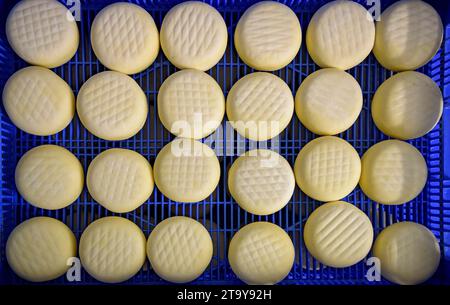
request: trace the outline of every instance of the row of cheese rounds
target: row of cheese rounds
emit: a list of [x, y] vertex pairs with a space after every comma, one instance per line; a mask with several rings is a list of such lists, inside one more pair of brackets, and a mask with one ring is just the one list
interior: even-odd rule
[[[294, 99], [288, 86], [281, 78], [263, 71], [249, 74], [235, 83], [225, 100], [222, 90], [215, 80], [206, 73], [187, 68], [173, 74], [164, 81], [158, 93], [158, 114], [163, 125], [174, 135], [187, 138], [200, 139], [212, 134], [221, 124], [226, 110], [231, 125], [244, 137], [258, 141], [270, 139], [280, 134], [290, 122], [294, 111]], [[76, 107], [80, 120], [87, 129], [96, 136], [108, 140], [123, 140], [131, 137], [141, 130], [147, 120], [148, 106], [145, 94], [137, 83], [130, 77], [119, 72], [107, 71], [95, 75], [83, 84], [78, 94]], [[3, 102], [7, 113], [16, 126], [29, 133], [37, 135], [50, 135], [61, 131], [72, 121], [75, 111], [75, 97], [67, 83], [52, 71], [41, 67], [27, 67], [15, 73], [6, 83], [3, 93]], [[377, 90], [372, 103], [372, 115], [376, 124], [385, 134], [400, 139], [410, 139], [423, 136], [435, 127], [441, 117], [443, 109], [443, 97], [437, 85], [427, 76], [417, 72], [409, 71], [400, 73], [386, 80]], [[334, 135], [349, 129], [359, 117], [363, 104], [362, 91], [357, 81], [347, 72], [329, 68], [317, 71], [306, 78], [299, 87], [295, 99], [295, 110], [300, 121], [313, 132], [320, 135]]]
[[[93, 277], [101, 282], [114, 283], [126, 281], [139, 272], [148, 258], [153, 269], [164, 280], [177, 283], [187, 283], [199, 277], [210, 264], [213, 254], [213, 241], [209, 233], [202, 224], [188, 217], [176, 216], [161, 221], [151, 232], [148, 241], [139, 227], [129, 220], [119, 217], [106, 217], [96, 220], [86, 228], [81, 236], [78, 252], [83, 268]], [[14, 229], [6, 242], [6, 259], [15, 273], [26, 280], [37, 282], [53, 280], [65, 274], [73, 263], [73, 258], [77, 256], [77, 242], [75, 236], [64, 223], [50, 217], [36, 217], [23, 222]], [[313, 212], [305, 224], [304, 239], [308, 251], [323, 264], [337, 268], [343, 268], [356, 264], [367, 256], [372, 247], [373, 233], [371, 222], [365, 214], [353, 205], [341, 201], [324, 204]], [[295, 261], [295, 252], [291, 237], [281, 228], [269, 222], [255, 222], [241, 228], [233, 237], [228, 247], [228, 258], [232, 269], [239, 278], [249, 284], [276, 284], [288, 275]], [[433, 234], [424, 226], [410, 222], [401, 222], [389, 226], [380, 233], [373, 246], [373, 256], [380, 260], [381, 274], [387, 279], [395, 283], [408, 285], [421, 283], [433, 275], [439, 265], [440, 257], [439, 245]]]
[[[443, 24], [437, 12], [427, 3], [417, 0], [396, 2], [384, 11], [376, 25], [371, 14], [361, 5], [353, 1], [337, 0], [322, 6], [312, 17], [306, 33], [306, 44], [311, 57], [320, 67], [332, 67], [347, 70], [361, 63], [372, 51], [383, 66], [394, 71], [414, 70], [426, 64], [438, 52], [443, 36]], [[198, 1], [187, 1], [173, 7], [165, 16], [159, 33], [152, 16], [143, 8], [129, 3], [115, 3], [101, 10], [94, 19], [91, 30], [91, 41], [92, 47], [99, 60], [109, 69], [129, 74], [141, 72], [151, 65], [158, 55], [160, 42], [164, 54], [179, 69], [191, 68], [204, 71], [214, 67], [225, 53], [228, 39], [227, 25], [218, 11], [211, 6]], [[6, 23], [7, 37], [15, 52], [29, 63], [52, 68], [61, 65], [73, 58], [79, 43], [79, 32], [74, 18], [63, 5], [53, 0], [24, 0], [15, 6], [9, 15]], [[289, 64], [296, 56], [301, 46], [302, 32], [298, 18], [290, 8], [277, 2], [263, 1], [248, 8], [238, 22], [234, 35], [236, 50], [244, 62], [257, 70], [268, 71], [278, 70]], [[49, 31], [48, 24], [57, 26], [56, 30]]]
[[[359, 182], [364, 193], [373, 200], [383, 204], [396, 205], [411, 201], [419, 195], [427, 180], [427, 165], [419, 151], [410, 144], [397, 140], [383, 141], [370, 148], [360, 160], [357, 152], [349, 143], [338, 137], [326, 136], [311, 141], [298, 154], [293, 171], [289, 163], [277, 153], [269, 150], [252, 150], [239, 157], [231, 166], [228, 173], [228, 185], [231, 195], [244, 210], [257, 215], [267, 215], [275, 213], [285, 207], [291, 198], [295, 187], [295, 180], [302, 191], [313, 199], [326, 202], [340, 200], [352, 192]], [[123, 213], [134, 210], [146, 202], [152, 193], [155, 184], [164, 195], [173, 201], [189, 203], [200, 202], [212, 194], [218, 185], [221, 173], [220, 164], [213, 150], [206, 145], [194, 140], [177, 138], [162, 149], [157, 156], [153, 170], [148, 160], [138, 153], [131, 150], [117, 148], [106, 150], [94, 158], [88, 168], [86, 181], [88, 190], [94, 200], [112, 212]], [[81, 193], [84, 185], [84, 171], [78, 159], [66, 149], [55, 145], [41, 145], [27, 152], [19, 161], [16, 168], [15, 178], [18, 191], [26, 201], [37, 207], [52, 210], [64, 208], [76, 200]]]

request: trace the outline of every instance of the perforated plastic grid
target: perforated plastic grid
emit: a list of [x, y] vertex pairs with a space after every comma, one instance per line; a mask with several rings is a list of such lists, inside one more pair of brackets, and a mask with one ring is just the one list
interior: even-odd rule
[[[261, 220], [276, 223], [287, 231], [292, 238], [297, 252], [296, 264], [282, 284], [364, 284], [367, 267], [364, 262], [345, 269], [325, 268], [313, 259], [313, 270], [301, 266], [309, 266], [312, 258], [302, 251], [302, 227], [311, 212], [321, 203], [306, 197], [297, 187], [293, 197], [287, 206], [279, 212], [269, 216], [260, 217], [252, 215], [240, 209], [229, 193], [227, 185], [227, 170], [240, 153], [256, 147], [266, 147], [279, 151], [292, 165], [300, 149], [316, 136], [303, 127], [295, 115], [288, 127], [276, 140], [258, 144], [244, 139], [236, 134], [224, 121], [222, 130], [205, 140], [218, 153], [222, 172], [220, 183], [215, 192], [203, 202], [192, 204], [175, 203], [164, 197], [156, 188], [148, 202], [133, 212], [121, 215], [135, 222], [148, 236], [152, 228], [163, 219], [176, 215], [190, 216], [204, 223], [213, 236], [217, 253], [210, 266], [194, 284], [226, 284], [241, 283], [234, 275], [227, 261], [227, 246], [233, 234], [247, 223]], [[24, 133], [13, 126], [2, 110], [0, 131], [2, 164], [1, 168], [2, 186], [1, 190], [0, 237], [1, 248], [0, 283], [23, 283], [7, 266], [4, 251], [7, 236], [18, 223], [35, 216], [44, 215], [60, 219], [70, 227], [78, 238], [89, 223], [99, 218], [113, 214], [94, 202], [85, 188], [79, 199], [69, 207], [56, 211], [46, 211], [32, 207], [18, 195], [14, 185], [14, 168], [21, 156], [32, 147], [50, 143], [66, 147], [78, 157], [86, 170], [91, 160], [99, 153], [109, 148], [120, 147], [135, 150], [149, 159], [152, 165], [159, 150], [173, 138], [157, 118], [156, 101], [158, 90], [164, 79], [176, 71], [161, 52], [154, 64], [147, 70], [133, 76], [143, 89], [148, 97], [150, 108], [148, 119], [142, 131], [131, 139], [118, 142], [109, 142], [96, 138], [85, 129], [77, 117], [62, 133], [49, 137], [37, 137]], [[358, 188], [345, 199], [366, 212], [372, 221], [376, 234], [393, 222], [409, 220], [424, 224], [431, 228], [441, 242], [442, 250], [450, 246], [443, 233], [448, 234], [448, 219], [444, 217], [449, 209], [442, 204], [442, 190], [444, 182], [442, 175], [442, 123], [426, 137], [410, 142], [425, 155], [430, 171], [429, 180], [423, 193], [410, 203], [400, 206], [383, 206], [372, 202]], [[361, 156], [371, 145], [388, 138], [375, 128], [370, 113], [370, 101], [377, 87], [393, 73], [381, 68], [372, 55], [360, 65], [349, 71], [359, 82], [363, 90], [364, 100], [363, 110], [356, 124], [340, 136], [350, 142]], [[97, 12], [112, 1], [81, 1], [80, 46], [76, 56], [67, 64], [53, 70], [69, 83], [76, 95], [81, 85], [91, 76], [106, 69], [96, 59], [90, 45], [90, 26]], [[226, 95], [236, 80], [253, 71], [240, 60], [234, 48], [233, 33], [240, 16], [254, 1], [217, 1], [208, 1], [220, 11], [228, 26], [229, 38], [228, 48], [222, 60], [209, 73], [215, 78]], [[294, 94], [303, 79], [318, 68], [310, 58], [303, 42], [300, 53], [290, 65], [274, 73], [286, 81]], [[1, 88], [13, 72], [27, 65], [10, 50], [2, 27], [0, 42]], [[311, 15], [324, 1], [280, 1], [291, 6], [300, 20], [304, 35]], [[177, 1], [129, 1], [138, 3], [150, 12], [159, 28], [165, 14]], [[444, 54], [441, 50], [432, 62], [421, 70], [432, 77], [440, 86], [444, 87]], [[153, 271], [146, 267], [127, 283], [164, 283]], [[99, 283], [83, 271], [82, 284]], [[442, 282], [446, 276], [444, 271], [435, 276], [435, 281]], [[52, 283], [68, 283], [63, 277]], [[12, 7], [7, 0], [5, 6]]]

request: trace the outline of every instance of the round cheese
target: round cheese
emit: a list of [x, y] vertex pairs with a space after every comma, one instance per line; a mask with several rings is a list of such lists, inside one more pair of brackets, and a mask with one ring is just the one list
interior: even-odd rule
[[160, 37], [162, 50], [169, 61], [179, 69], [185, 69], [190, 68], [203, 71], [208, 70], [217, 64], [225, 52], [227, 46], [228, 34], [225, 22], [219, 12], [211, 6], [205, 3], [198, 1], [187, 1], [174, 6], [166, 15], [162, 23]]
[[292, 196], [295, 188], [295, 179], [293, 171], [287, 160], [277, 153], [269, 150], [260, 149], [247, 152], [234, 161], [228, 173], [228, 186], [231, 194], [241, 208], [256, 215], [267, 215], [272, 214], [282, 209], [288, 203]]
[[159, 117], [163, 125], [173, 134], [180, 137], [198, 139], [204, 138], [214, 132], [221, 125], [225, 111], [225, 99], [221, 88], [211, 76], [201, 71], [190, 69], [185, 69], [177, 72], [168, 77], [163, 83], [159, 91], [157, 100]]
[[439, 265], [440, 259], [440, 247], [438, 242], [432, 232], [424, 226], [413, 222], [400, 222], [392, 225], [384, 229], [378, 236], [374, 244], [373, 251], [373, 255], [380, 260], [381, 275], [392, 282], [403, 285], [415, 285], [426, 281], [435, 273]]
[[380, 16], [380, 20], [376, 25], [376, 37], [373, 52], [380, 64], [386, 68], [395, 71], [415, 70], [429, 62], [437, 52], [441, 46], [443, 38], [443, 25], [439, 15], [432, 6], [425, 2], [416, 0], [408, 1], [397, 1], [386, 9]]
[[361, 162], [357, 151], [347, 142], [341, 138], [329, 136], [320, 137], [310, 142], [300, 150], [295, 162], [294, 169], [297, 184], [304, 193], [314, 199], [327, 202], [341, 199], [351, 193], [357, 185], [361, 174]]
[[186, 283], [195, 280], [203, 273], [210, 263], [213, 253], [213, 244], [210, 234], [202, 224], [190, 218], [181, 216], [177, 216], [166, 219], [157, 225], [152, 231], [147, 242], [147, 255], [154, 270], [160, 277], [168, 281], [176, 283]]
[[118, 71], [127, 74], [133, 74], [138, 73], [146, 69], [153, 63], [157, 56], [159, 51], [159, 35], [158, 30], [152, 17], [145, 9], [135, 4], [121, 2], [109, 5], [99, 12], [92, 23], [91, 34], [91, 43], [95, 54], [103, 65], [112, 70]]
[[154, 187], [153, 174], [152, 168], [148, 161], [140, 154], [131, 150], [117, 148], [107, 150], [96, 156], [89, 166], [86, 179], [87, 187], [93, 199], [110, 211], [117, 213], [126, 213], [134, 210], [143, 204], [151, 195]]
[[147, 119], [148, 105], [146, 96], [138, 84], [130, 77], [122, 73], [110, 71], [106, 71], [93, 76], [85, 82], [78, 93], [77, 102], [77, 111], [81, 122], [91, 133], [100, 138], [113, 141], [127, 139], [138, 133], [143, 127]]
[[69, 259], [77, 256], [77, 245], [75, 236], [72, 232], [65, 224], [58, 220], [47, 217], [36, 217], [27, 220], [18, 225], [11, 233], [6, 243], [6, 258], [10, 267], [16, 274], [22, 278], [32, 282], [41, 282], [53, 280], [65, 274], [70, 266]]
[[39, 136], [46, 136], [55, 134], [67, 127], [73, 118], [75, 113], [75, 98], [71, 89], [67, 83], [56, 74], [50, 70], [41, 67], [31, 66], [22, 69], [13, 74], [6, 83], [3, 92], [3, 103], [8, 116], [15, 125], [24, 131], [31, 134]]
[[26, 201], [36, 207], [51, 210], [61, 209], [67, 207], [79, 197], [82, 191], [84, 183], [84, 173], [82, 165], [76, 157], [69, 151], [62, 147], [54, 145], [44, 145], [33, 148], [22, 156], [17, 165], [15, 172], [15, 182], [19, 193]]
[[295, 13], [286, 5], [272, 1], [261, 1], [249, 7], [241, 17], [236, 27], [234, 38], [235, 46], [240, 58], [248, 65], [255, 69], [263, 71], [272, 71], [280, 69], [289, 64], [297, 54], [301, 46], [302, 34], [300, 23]]
[[226, 110], [228, 119], [233, 128], [242, 136], [254, 141], [265, 141], [273, 138], [280, 134], [288, 125], [292, 118], [294, 110], [294, 100], [290, 89], [286, 83], [280, 78], [272, 74], [264, 72], [257, 72], [246, 75], [234, 84], [227, 97], [226, 106]]
[[382, 84], [376, 92], [373, 99], [371, 108], [372, 116], [377, 127], [384, 133], [392, 137], [405, 140], [424, 136], [436, 126], [443, 112], [443, 99], [441, 91], [431, 78], [421, 73], [409, 71], [397, 74], [391, 77]]
[[91, 276], [100, 281], [108, 283], [117, 283], [125, 281], [134, 276], [142, 267], [146, 259], [146, 255], [145, 248], [146, 240], [145, 236], [139, 227], [132, 222], [124, 218], [112, 216], [101, 218], [91, 223], [84, 231], [80, 239], [79, 252], [81, 263], [83, 267]]
[[295, 99], [295, 109], [298, 117], [304, 126], [313, 132], [320, 135], [335, 135], [345, 131], [353, 125], [357, 119], [362, 109], [363, 103], [362, 91], [358, 82], [349, 74], [343, 71], [332, 68], [319, 70], [309, 75], [301, 84], [297, 92]]
[[203, 143], [194, 140], [178, 138], [164, 146], [157, 156], [154, 165], [154, 179], [159, 191], [171, 200], [179, 202], [199, 202], [211, 195], [217, 186], [220, 178], [220, 164], [213, 150]]
[[427, 181], [428, 169], [424, 158], [418, 150], [413, 146], [405, 142], [397, 140], [387, 140], [376, 144], [366, 151], [361, 160], [362, 165], [361, 178], [359, 183], [362, 190], [370, 199], [383, 204], [394, 205], [402, 204], [412, 200], [418, 196], [423, 189]]
[[79, 42], [79, 34], [77, 24], [72, 14], [62, 3], [52, 0], [22, 0], [14, 6], [8, 16], [6, 23], [6, 33], [8, 41], [15, 52], [24, 60], [31, 64], [50, 68], [54, 68], [62, 65], [69, 61], [75, 54], [78, 48]]
[[336, 0], [328, 3], [321, 7], [313, 16], [309, 24], [306, 35], [306, 42], [309, 54], [317, 65], [323, 68], [337, 68], [343, 70], [347, 70], [356, 66], [362, 62], [370, 53], [374, 45], [375, 37], [375, 25], [372, 17], [368, 11], [361, 5], [353, 1], [341, 0]]

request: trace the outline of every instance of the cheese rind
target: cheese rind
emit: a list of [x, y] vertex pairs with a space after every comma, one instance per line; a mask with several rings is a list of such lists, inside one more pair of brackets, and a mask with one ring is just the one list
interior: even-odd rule
[[15, 175], [15, 182], [19, 193], [26, 201], [36, 207], [51, 210], [61, 209], [68, 206], [76, 200], [80, 195], [82, 191], [84, 183], [84, 173], [83, 168], [80, 162], [71, 152], [64, 148], [56, 145], [43, 145], [34, 148], [23, 155], [16, 166]]
[[190, 68], [202, 71], [208, 70], [217, 64], [225, 52], [227, 46], [228, 36], [227, 27], [220, 13], [213, 7], [205, 3], [198, 1], [186, 1], [175, 6], [167, 13], [163, 20], [160, 35], [161, 47], [169, 61], [179, 69], [188, 69]]
[[6, 23], [6, 34], [9, 42], [15, 53], [30, 64], [50, 68], [54, 68], [62, 65], [69, 61], [75, 54], [78, 48], [79, 42], [79, 34], [77, 24], [72, 14], [62, 3], [52, 0], [23, 0], [16, 4], [9, 14]]
[[392, 282], [403, 285], [416, 285], [426, 281], [435, 273], [439, 265], [440, 259], [440, 247], [436, 238], [430, 230], [423, 225], [411, 222], [400, 222], [389, 226], [382, 231], [378, 236], [374, 244], [373, 251], [373, 255], [380, 260], [381, 275]]
[[380, 19], [376, 24], [376, 37], [373, 52], [380, 64], [389, 70], [398, 71], [416, 70], [430, 61], [436, 54], [441, 46], [443, 38], [443, 26], [442, 21], [439, 15], [432, 6], [425, 2], [417, 0], [410, 1], [400, 1], [396, 2], [390, 6], [381, 14]]
[[372, 17], [368, 11], [361, 5], [353, 1], [337, 0], [328, 3], [321, 7], [313, 16], [309, 24], [306, 35], [306, 44], [310, 55], [316, 64], [323, 68], [337, 68], [343, 70], [347, 70], [360, 64], [370, 53], [374, 45], [375, 39], [375, 25]]
[[304, 126], [313, 132], [320, 135], [336, 135], [350, 128], [356, 121], [362, 109], [363, 103], [363, 99], [361, 87], [355, 79], [349, 74], [343, 71], [332, 68], [318, 70], [308, 76], [301, 84], [297, 92], [295, 99], [295, 109], [298, 117]]
[[340, 138], [332, 136], [323, 136], [315, 139], [303, 147], [297, 157], [294, 166], [294, 171], [297, 183], [301, 190], [307, 195], [314, 199], [326, 202], [341, 199], [351, 193], [357, 185], [360, 178], [361, 170], [361, 162], [357, 151], [347, 142]]
[[243, 227], [234, 235], [230, 243], [228, 254], [229, 262], [234, 273], [244, 282], [251, 285], [273, 285], [283, 280], [289, 274], [294, 262], [295, 253], [291, 238], [283, 229], [276, 225], [268, 222], [254, 222]]
[[241, 208], [256, 215], [267, 215], [272, 214], [282, 209], [288, 203], [292, 196], [295, 188], [295, 179], [293, 171], [287, 160], [277, 153], [269, 150], [261, 149], [246, 152], [246, 153], [233, 162], [228, 174], [228, 186], [231, 194]]
[[272, 71], [280, 69], [289, 64], [297, 54], [300, 48], [302, 39], [302, 33], [300, 24], [298, 19], [294, 12], [287, 6], [283, 4], [271, 1], [263, 1], [255, 4], [248, 8], [239, 20], [234, 35], [235, 46], [240, 58], [248, 65], [260, 71]]
[[158, 188], [165, 196], [174, 201], [190, 203], [202, 201], [213, 193], [219, 183], [220, 175], [220, 164], [214, 151], [205, 144], [192, 139], [177, 138], [165, 146], [157, 155], [154, 165], [154, 177], [155, 183]]
[[210, 234], [202, 224], [190, 218], [182, 216], [177, 216], [166, 219], [158, 224], [153, 230], [150, 235], [147, 242], [147, 255], [154, 270], [160, 277], [168, 281], [176, 283], [186, 283], [195, 280], [203, 273], [210, 263], [213, 253], [213, 243]]
[[137, 134], [143, 127], [146, 121], [148, 112], [148, 105], [146, 96], [141, 88], [134, 79], [120, 72], [106, 71], [95, 75], [90, 78], [84, 83], [79, 92], [77, 98], [77, 110], [81, 123], [93, 134], [102, 139], [114, 141], [127, 139]]
[[220, 125], [223, 119], [225, 111], [225, 99], [221, 88], [211, 76], [201, 71], [190, 69], [186, 69], [177, 72], [168, 77], [163, 83], [158, 93], [158, 114], [161, 121], [165, 128], [175, 135], [180, 137], [196, 139], [204, 138], [214, 132]]
[[41, 282], [53, 280], [65, 274], [69, 268], [68, 260], [77, 256], [77, 244], [75, 236], [72, 232], [65, 224], [58, 220], [47, 217], [36, 217], [27, 220], [18, 225], [11, 233], [6, 243], [6, 258], [10, 267], [16, 274], [22, 278], [32, 282]]
[[151, 15], [143, 8], [135, 4], [122, 2], [112, 4], [101, 10], [96, 16], [92, 24], [91, 33], [91, 43], [95, 54], [103, 65], [112, 70], [128, 74], [133, 74], [138, 73], [146, 69], [153, 63], [157, 56], [159, 51], [159, 34], [155, 23]]
[[408, 71], [399, 73], [391, 77], [382, 84], [377, 90], [374, 96], [371, 107], [372, 116], [377, 127], [384, 133], [395, 138], [404, 140], [422, 137], [433, 129], [437, 124], [442, 116], [443, 108], [443, 99], [441, 91], [431, 78], [421, 73], [413, 71]]
[[421, 193], [427, 181], [428, 169], [425, 159], [415, 147], [405, 142], [397, 140], [387, 140], [376, 144], [368, 149], [364, 154], [361, 160], [362, 166], [361, 177], [359, 184], [363, 192], [371, 199], [382, 204], [393, 205], [397, 205], [405, 203], [414, 199]]
[[304, 229], [304, 240], [307, 250], [318, 260], [325, 265], [337, 268], [342, 268], [351, 266], [357, 263], [367, 256], [371, 248], [374, 234], [371, 222], [367, 215], [352, 204], [342, 201], [328, 202], [316, 209], [307, 219]]
[[154, 190], [153, 172], [152, 168], [148, 161], [140, 154], [131, 150], [115, 148], [107, 150], [96, 156], [89, 166], [86, 181], [87, 187], [93, 199], [110, 211], [117, 213], [126, 213], [134, 210], [143, 204], [150, 196]]
[[145, 250], [146, 240], [145, 236], [139, 227], [131, 221], [121, 217], [112, 216], [98, 219], [90, 224], [84, 231], [80, 239], [79, 252], [81, 263], [83, 267], [91, 276], [100, 281], [107, 283], [117, 283], [125, 281], [134, 276], [142, 267], [146, 258], [146, 254]]
[[61, 131], [69, 125], [75, 114], [75, 98], [73, 92], [67, 83], [56, 74], [50, 70], [42, 67], [32, 66], [19, 70], [10, 77], [5, 85], [3, 92], [3, 103], [8, 116], [15, 125], [24, 131], [31, 134], [41, 136], [46, 136], [55, 134]]
[[288, 125], [292, 118], [294, 110], [294, 101], [291, 90], [285, 82], [280, 78], [270, 73], [264, 72], [257, 72], [246, 75], [236, 82], [231, 89], [227, 97], [226, 104], [226, 110], [228, 119], [233, 128], [242, 136], [254, 141], [265, 141], [273, 138], [280, 134]]

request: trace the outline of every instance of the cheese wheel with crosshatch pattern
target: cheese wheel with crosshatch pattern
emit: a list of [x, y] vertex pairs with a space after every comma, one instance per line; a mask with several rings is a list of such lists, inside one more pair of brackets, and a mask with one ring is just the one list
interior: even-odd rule
[[270, 73], [264, 72], [257, 72], [246, 75], [235, 83], [227, 96], [226, 105], [226, 110], [229, 122], [236, 131], [242, 136], [254, 141], [265, 141], [273, 138], [279, 135], [288, 125], [292, 118], [294, 110], [294, 101], [292, 93], [287, 84], [280, 78]]
[[393, 205], [397, 205], [405, 203], [412, 200], [418, 196], [426, 185], [428, 173], [426, 161], [419, 151], [415, 147], [408, 143], [397, 140], [387, 140], [378, 143], [368, 149], [364, 154], [361, 160], [362, 166], [361, 178], [359, 184], [363, 192], [371, 199], [382, 204]]
[[380, 19], [376, 24], [376, 37], [373, 52], [380, 64], [389, 70], [398, 71], [415, 70], [429, 62], [436, 54], [441, 46], [443, 38], [443, 26], [442, 21], [439, 15], [431, 5], [425, 2], [417, 0], [412, 0], [408, 1], [398, 1], [391, 5], [381, 14]]
[[203, 71], [208, 70], [217, 64], [222, 57], [226, 49], [228, 38], [227, 25], [218, 11], [208, 4], [198, 1], [187, 1], [174, 6], [166, 15], [162, 23], [160, 35], [161, 47], [165, 55], [171, 63], [180, 69], [186, 69], [190, 68]]
[[220, 178], [220, 164], [214, 151], [205, 144], [194, 140], [182, 138], [177, 138], [162, 148], [157, 156], [154, 165], [154, 177], [155, 183], [158, 188], [165, 196], [174, 201], [181, 202], [198, 202], [203, 200], [212, 194], [217, 186]]
[[6, 23], [6, 33], [8, 41], [15, 52], [24, 60], [30, 64], [50, 68], [54, 68], [62, 65], [69, 61], [75, 54], [78, 48], [79, 42], [79, 34], [77, 24], [72, 14], [62, 3], [52, 0], [23, 0], [16, 4], [9, 14]]
[[304, 241], [307, 249], [311, 254], [315, 258], [325, 265], [337, 268], [342, 268], [351, 266], [357, 263], [366, 257], [371, 248], [374, 234], [371, 222], [367, 215], [355, 206], [349, 203], [341, 201], [327, 203], [322, 205], [313, 212], [308, 218], [305, 224], [304, 231]]
[[274, 224], [267, 222], [254, 222], [243, 227], [234, 235], [230, 243], [228, 254], [229, 262], [234, 273], [244, 282], [251, 285], [272, 285], [281, 281], [289, 274], [294, 262], [295, 253], [292, 241], [288, 234], [281, 228]]
[[297, 92], [295, 99], [295, 107], [296, 113], [303, 125], [313, 132], [320, 135], [334, 135], [343, 132], [352, 126], [355, 122], [360, 114], [363, 104], [363, 97], [361, 88], [358, 82], [349, 74], [344, 71], [332, 68], [328, 68], [319, 70], [309, 75], [301, 84]]
[[65, 208], [75, 201], [80, 195], [82, 191], [84, 183], [84, 173], [83, 168], [79, 160], [69, 151], [61, 146], [53, 145], [42, 145], [34, 148], [25, 153], [18, 162], [15, 172], [15, 182], [19, 193], [27, 202], [36, 207], [51, 210], [55, 210]]
[[82, 86], [78, 94], [77, 101], [77, 111], [81, 122], [91, 133], [100, 138], [113, 141], [128, 139], [138, 133], [143, 127], [146, 121], [148, 112], [148, 105], [146, 96], [141, 88], [135, 80], [123, 73], [111, 71], [106, 71], [95, 75], [88, 79]]
[[317, 65], [323, 68], [337, 68], [343, 70], [347, 70], [356, 66], [362, 62], [370, 53], [374, 45], [375, 37], [375, 26], [373, 18], [367, 10], [360, 4], [352, 1], [342, 0], [337, 0], [328, 3], [321, 7], [313, 16], [309, 24], [306, 35], [306, 42], [309, 54]]
[[214, 78], [204, 72], [192, 69], [186, 69], [177, 72], [168, 77], [163, 83], [158, 93], [157, 104], [158, 102], [158, 114], [161, 121], [165, 128], [175, 135], [180, 137], [198, 139], [204, 138], [212, 133], [221, 125], [225, 111], [225, 99], [221, 88]]
[[249, 7], [241, 17], [236, 27], [234, 38], [235, 46], [240, 58], [248, 65], [260, 71], [272, 71], [280, 69], [289, 64], [296, 56], [301, 46], [302, 34], [300, 23], [295, 13], [286, 5], [272, 1], [261, 1]]
[[16, 72], [10, 77], [5, 85], [3, 92], [3, 103], [8, 116], [15, 125], [22, 130], [28, 133], [39, 136], [46, 136], [55, 134], [61, 131], [69, 125], [75, 114], [75, 98], [73, 92], [67, 83], [55, 73], [48, 69], [31, 65]]
[[106, 7], [97, 14], [92, 24], [91, 33], [91, 43], [95, 54], [103, 65], [112, 70], [121, 72], [127, 74], [133, 74], [138, 73], [146, 69], [153, 63], [157, 56], [159, 51], [159, 35], [158, 30], [152, 17], [144, 8], [134, 4], [121, 2], [112, 4]]
[[384, 133], [394, 138], [406, 140], [421, 137], [431, 131], [437, 124], [442, 116], [443, 108], [443, 98], [440, 89], [432, 79], [424, 74], [413, 71], [408, 71], [399, 73], [391, 77], [382, 84], [377, 90], [373, 98], [371, 106], [372, 116], [377, 127]]
[[441, 256], [439, 243], [431, 231], [423, 225], [412, 222], [400, 222], [389, 226], [380, 233], [375, 241], [373, 249], [373, 255], [380, 260], [381, 275], [392, 282], [403, 285], [415, 285], [426, 281], [435, 273], [438, 268]]
[[151, 232], [147, 242], [147, 255], [154, 271], [164, 280], [176, 283], [186, 283], [195, 280], [203, 273], [210, 263], [213, 253], [213, 244], [210, 234], [202, 224], [190, 218], [182, 216], [176, 216], [164, 220], [157, 225]]
[[332, 136], [323, 136], [315, 139], [304, 146], [300, 151], [296, 159], [294, 167], [294, 171], [297, 183], [300, 188], [305, 194], [314, 199], [325, 202], [338, 200], [343, 198], [352, 192], [358, 184], [361, 172], [361, 162], [357, 151], [347, 142], [340, 138]]
[[241, 208], [256, 215], [267, 215], [272, 214], [282, 209], [288, 203], [292, 196], [295, 188], [295, 179], [293, 171], [289, 163], [280, 155], [273, 151], [262, 149], [248, 151], [233, 162], [228, 174], [228, 186], [231, 194]]
[[10, 267], [16, 274], [22, 278], [32, 282], [41, 282], [53, 280], [65, 274], [70, 266], [69, 259], [76, 257], [77, 253], [77, 244], [75, 236], [72, 232], [65, 224], [58, 220], [48, 217], [36, 217], [27, 220], [19, 224], [10, 234], [6, 243], [6, 258]]
[[146, 158], [134, 151], [126, 149], [114, 148], [101, 152], [90, 164], [87, 173], [86, 183], [90, 194], [96, 201], [110, 211], [117, 213], [124, 213], [132, 211], [139, 207], [149, 198], [153, 191], [154, 185], [152, 168]]
[[100, 281], [107, 283], [117, 283], [125, 281], [134, 276], [142, 267], [146, 258], [146, 254], [145, 250], [146, 240], [145, 236], [139, 227], [131, 221], [121, 217], [112, 216], [99, 219], [89, 224], [82, 234], [80, 239], [79, 252], [81, 263], [83, 267], [91, 276]]

